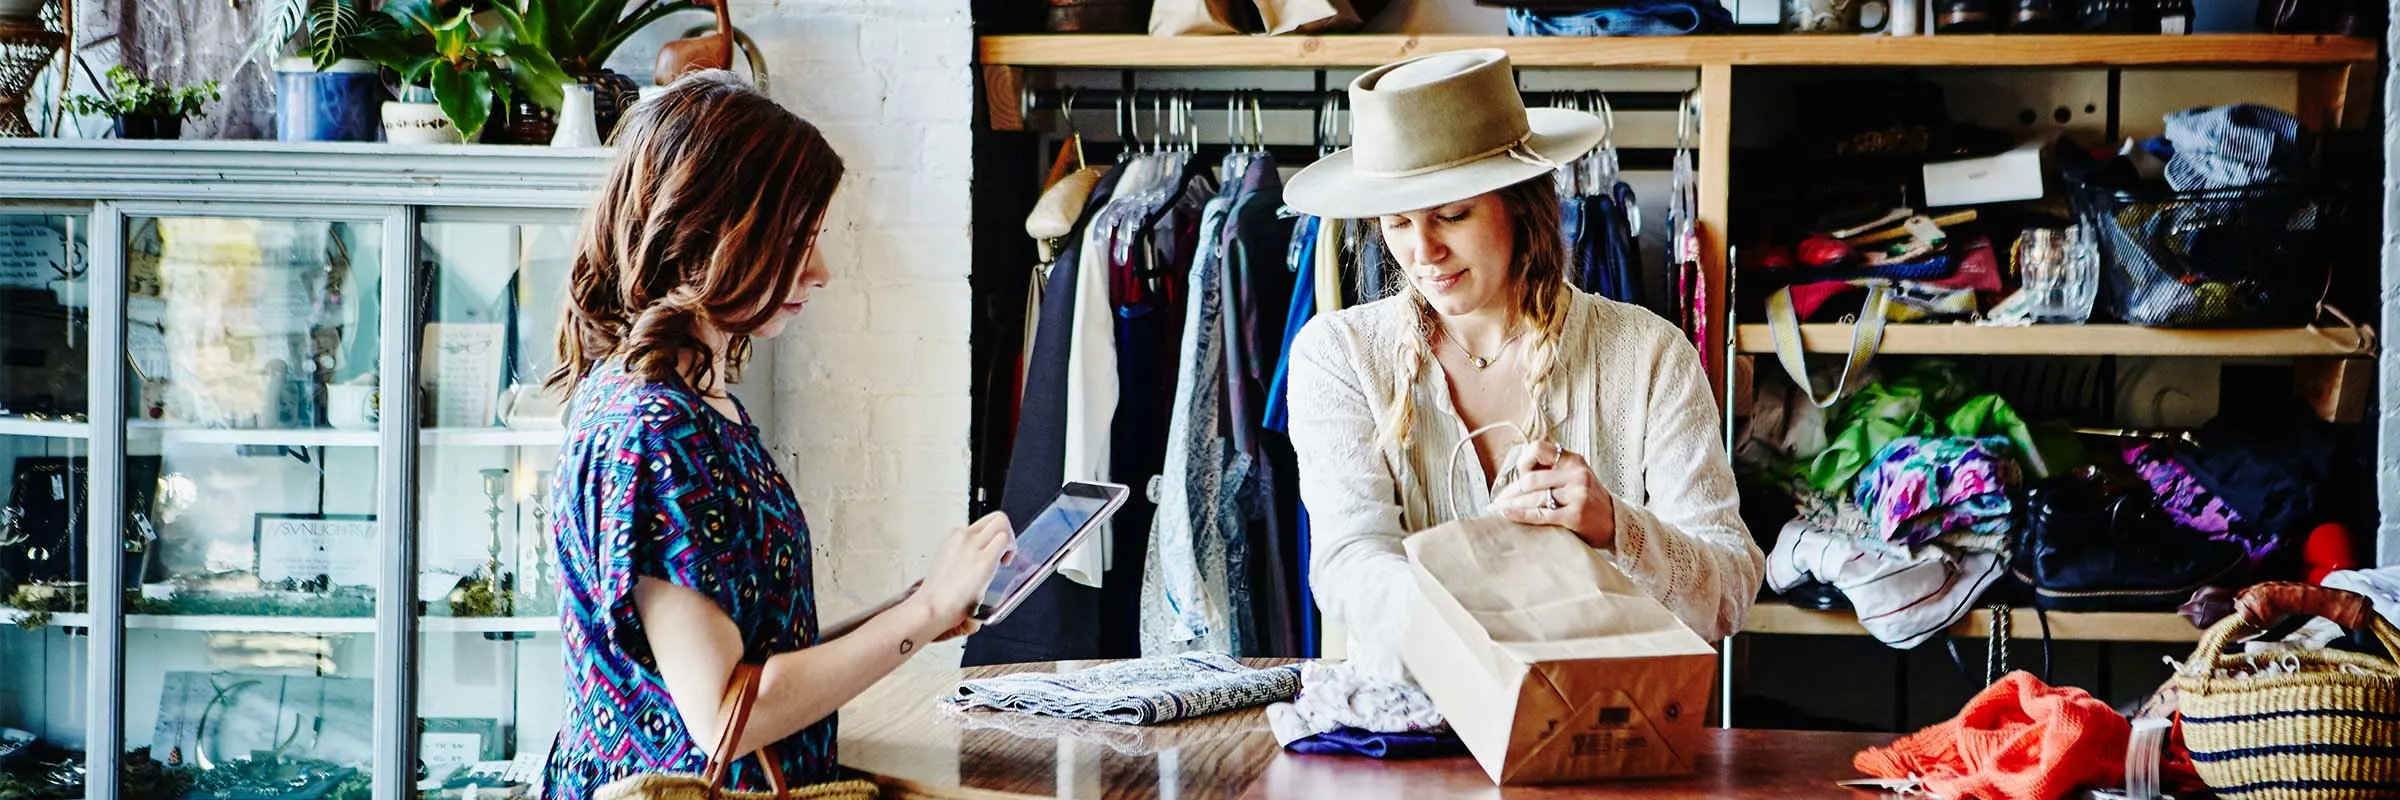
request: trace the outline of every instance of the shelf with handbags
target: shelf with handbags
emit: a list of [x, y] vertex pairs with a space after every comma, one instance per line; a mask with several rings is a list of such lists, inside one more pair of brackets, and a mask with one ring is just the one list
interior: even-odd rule
[[577, 213], [604, 166], [603, 154], [470, 149], [428, 160], [420, 152], [365, 144], [259, 153], [244, 143], [199, 142], [140, 148], [35, 141], [0, 145], [0, 333], [9, 372], [0, 385], [0, 472], [11, 477], [0, 558], [0, 726], [14, 747], [0, 763], [0, 795], [195, 800], [515, 796], [533, 793], [563, 694], [544, 481], [563, 435], [557, 394], [542, 390]]
[[[1735, 320], [1768, 319], [1736, 327], [1737, 365], [1729, 372], [1755, 534], [1772, 543], [1769, 588], [1744, 627], [1750, 633], [1871, 636], [1905, 650], [1937, 636], [2034, 635], [2061, 641], [2192, 642], [2206, 625], [2207, 594], [2319, 573], [2319, 559], [2358, 566], [2358, 509], [2373, 510], [2373, 494], [2335, 490], [2375, 349], [2374, 333], [2325, 300], [2372, 274], [2373, 255], [2348, 245], [2358, 230], [2342, 175], [2369, 171], [2316, 162], [2312, 139], [2338, 136], [2339, 114], [2306, 123], [2278, 107], [2309, 107], [2305, 93], [2183, 109], [2125, 129], [2163, 131], [2100, 150], [2076, 144], [2095, 124], [2062, 125], [2029, 139], [1948, 116], [1938, 82], [1851, 77], [1789, 87], [1808, 114], [1775, 147], [1737, 154]], [[2209, 399], [2174, 423], [2159, 422], [2159, 392]], [[2067, 374], [2032, 388], [1972, 380], [1969, 374]], [[2187, 384], [2133, 390], [2127, 370], [2169, 373]]]
[[1835, 66], [1950, 67], [2035, 66], [2330, 65], [2374, 62], [2377, 42], [2363, 37], [2282, 34], [1913, 36], [1754, 35], [1631, 37], [1534, 37], [1377, 34], [1255, 37], [1025, 34], [983, 36], [978, 41], [978, 64], [1021, 68], [1365, 68], [1428, 52], [1491, 47], [1506, 48], [1521, 67], [1693, 67], [1716, 64], [1750, 67]]

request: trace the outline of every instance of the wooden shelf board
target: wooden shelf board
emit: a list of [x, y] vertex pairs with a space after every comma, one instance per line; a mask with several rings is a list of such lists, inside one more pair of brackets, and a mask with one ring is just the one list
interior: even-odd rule
[[1422, 53], [1492, 47], [1507, 49], [1518, 67], [1691, 67], [1706, 64], [1745, 66], [1926, 66], [1943, 67], [2324, 65], [2373, 62], [2378, 55], [2376, 41], [2356, 37], [2255, 34], [2180, 35], [1969, 35], [1930, 37], [1823, 35], [1749, 35], [1669, 37], [1539, 37], [1363, 35], [1300, 37], [1157, 37], [1142, 35], [1021, 35], [981, 37], [978, 45], [980, 64], [1012, 67], [1177, 68], [1370, 67]]
[[[2048, 616], [2053, 641], [2176, 643], [2194, 643], [2202, 633], [2184, 618], [2171, 612], [2050, 612]], [[1743, 633], [1766, 634], [1864, 636], [1866, 632], [1849, 611], [1818, 611], [1801, 609], [1777, 601], [1763, 601], [1753, 606], [1744, 624]], [[2034, 609], [2020, 608], [2012, 612], [2012, 637], [2021, 641], [2041, 637], [2041, 622]], [[1949, 632], [1959, 637], [1988, 637], [1990, 615], [1979, 609]]]
[[[2278, 356], [2292, 357], [2363, 355], [2347, 330], [2329, 329], [2320, 334], [2303, 328], [2240, 330], [2171, 330], [2122, 325], [2045, 325], [2009, 327], [1944, 324], [1893, 324], [1886, 327], [1879, 354], [2024, 355], [2094, 356], [2099, 355], [2213, 357]], [[1801, 339], [1808, 353], [1849, 354], [1852, 326], [1844, 324], [1802, 324]], [[1774, 353], [1774, 337], [1767, 324], [1739, 325], [1737, 346], [1742, 353]]]
[[50, 421], [39, 421], [13, 417], [0, 417], [0, 436], [17, 436], [62, 439], [89, 439], [89, 424], [80, 422]]

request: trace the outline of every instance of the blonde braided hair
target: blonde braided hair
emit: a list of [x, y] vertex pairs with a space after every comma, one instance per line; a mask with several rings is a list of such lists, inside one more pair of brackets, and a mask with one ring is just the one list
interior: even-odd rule
[[[1514, 242], [1509, 290], [1517, 321], [1527, 324], [1533, 338], [1529, 345], [1525, 389], [1535, 411], [1523, 435], [1536, 440], [1549, 437], [1551, 421], [1541, 405], [1556, 367], [1570, 289], [1565, 279], [1568, 260], [1558, 197], [1552, 177], [1546, 174], [1497, 191], [1511, 220]], [[1378, 445], [1388, 453], [1397, 455], [1412, 443], [1411, 431], [1417, 411], [1413, 389], [1427, 361], [1434, 357], [1435, 337], [1441, 328], [1433, 308], [1409, 281], [1400, 281], [1413, 309], [1411, 334], [1397, 340], [1392, 355], [1398, 367], [1378, 425]], [[1380, 236], [1380, 225], [1368, 225], [1370, 235]], [[1385, 264], [1387, 271], [1398, 266]]]

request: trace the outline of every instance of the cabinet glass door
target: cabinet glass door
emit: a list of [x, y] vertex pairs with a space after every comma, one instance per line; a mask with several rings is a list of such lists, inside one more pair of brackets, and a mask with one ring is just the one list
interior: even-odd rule
[[375, 739], [375, 586], [382, 582], [385, 527], [378, 522], [380, 427], [375, 401], [386, 233], [400, 216], [324, 217], [235, 216], [217, 207], [124, 217], [127, 423], [124, 466], [127, 516], [147, 519], [139, 535], [156, 537], [146, 559], [127, 563], [124, 690], [125, 796], [201, 800], [364, 800], [369, 794]]
[[86, 213], [29, 213], [0, 208], [0, 478], [0, 589], [0, 797], [80, 797], [86, 736], [89, 668], [86, 630], [90, 547], [83, 518], [88, 507], [89, 439], [86, 396], [88, 285], [83, 281], [90, 223]]
[[420, 384], [424, 390], [417, 498], [420, 619], [416, 748], [419, 796], [428, 800], [481, 800], [534, 796], [565, 700], [555, 584], [559, 573], [549, 531], [548, 488], [561, 444], [560, 403], [541, 386], [556, 362], [555, 337], [576, 226], [571, 214], [494, 223], [488, 211], [452, 218], [437, 212], [419, 227], [419, 284], [431, 297], [420, 310]]

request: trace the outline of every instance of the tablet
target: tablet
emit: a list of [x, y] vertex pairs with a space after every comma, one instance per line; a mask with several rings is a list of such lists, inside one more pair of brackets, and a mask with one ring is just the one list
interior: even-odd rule
[[1065, 554], [1080, 544], [1121, 506], [1130, 492], [1125, 485], [1093, 482], [1067, 482], [1049, 505], [1016, 534], [1016, 552], [1014, 558], [1000, 566], [971, 617], [987, 625], [1001, 620], [1053, 573]]

